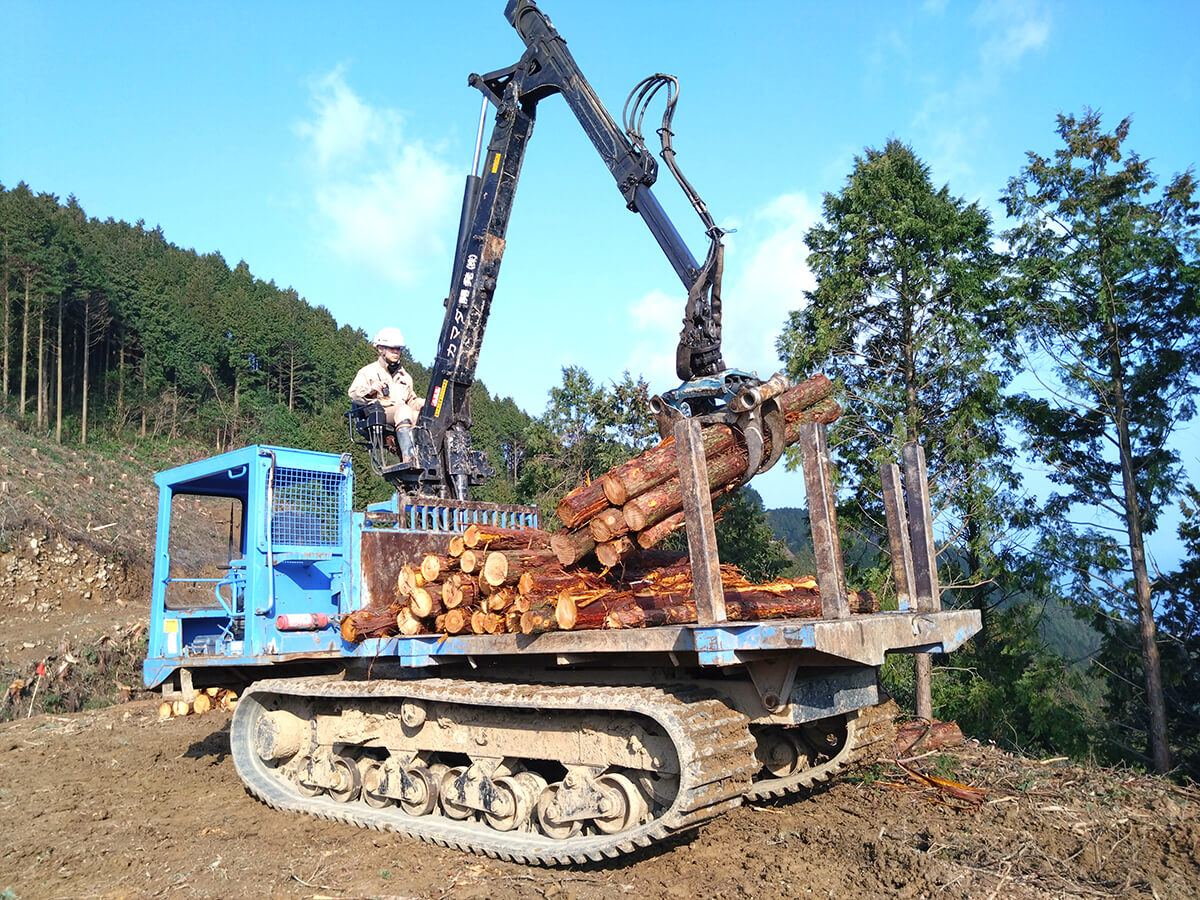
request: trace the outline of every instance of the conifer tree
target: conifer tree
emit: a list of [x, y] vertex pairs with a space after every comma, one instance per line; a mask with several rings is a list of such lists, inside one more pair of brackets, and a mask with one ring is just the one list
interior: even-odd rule
[[[803, 308], [791, 313], [777, 346], [794, 380], [823, 370], [837, 381], [844, 413], [829, 437], [846, 482], [855, 486], [856, 495], [842, 523], [870, 543], [887, 534], [881, 512], [878, 467], [899, 458], [901, 445], [915, 441], [925, 445], [935, 512], [955, 550], [940, 554], [943, 582], [958, 586], [969, 604], [985, 610], [995, 602], [995, 585], [1015, 551], [1011, 534], [1025, 524], [1026, 504], [1012, 494], [1019, 487], [1003, 431], [1001, 390], [1009, 378], [1000, 356], [1012, 336], [1000, 289], [1000, 259], [993, 249], [988, 212], [933, 186], [929, 169], [908, 146], [892, 138], [882, 150], [868, 149], [858, 158], [842, 190], [824, 197], [823, 220], [807, 233], [808, 262], [818, 282]], [[917, 656], [917, 714], [930, 716], [929, 656]], [[886, 566], [882, 553], [866, 552], [867, 565]]]
[[[1147, 161], [1123, 147], [1131, 126], [1127, 117], [1110, 133], [1103, 131], [1100, 114], [1089, 109], [1080, 117], [1059, 115], [1057, 131], [1064, 144], [1049, 157], [1030, 152], [1024, 169], [1010, 181], [1002, 200], [1021, 224], [1006, 234], [1013, 254], [1013, 293], [1024, 313], [1027, 361], [1048, 377], [1047, 391], [1022, 398], [1021, 409], [1031, 450], [1048, 464], [1051, 479], [1067, 489], [1056, 503], [1062, 511], [1076, 504], [1113, 517], [1124, 531], [1132, 589], [1125, 593], [1140, 629], [1145, 696], [1149, 709], [1148, 755], [1156, 772], [1170, 768], [1152, 589], [1143, 538], [1155, 530], [1159, 513], [1177, 492], [1180, 458], [1167, 442], [1174, 428], [1194, 415], [1200, 356], [1200, 220], [1192, 171], [1177, 176], [1160, 191]], [[1106, 577], [1102, 605], [1123, 605], [1111, 577]], [[1106, 569], [1112, 554], [1094, 556], [1089, 565], [1094, 573]]]

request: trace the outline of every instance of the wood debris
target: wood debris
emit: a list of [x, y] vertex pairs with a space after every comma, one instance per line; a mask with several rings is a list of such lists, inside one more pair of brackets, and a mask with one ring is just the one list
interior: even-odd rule
[[224, 688], [209, 687], [205, 689], [196, 691], [190, 699], [163, 700], [160, 704], [158, 714], [161, 719], [203, 714], [214, 709], [221, 709], [232, 711], [236, 708], [238, 695], [234, 690]]
[[973, 787], [954, 781], [927, 774], [896, 760], [890, 761], [908, 774], [911, 779], [927, 787], [931, 787], [939, 792], [977, 808], [985, 801], [989, 794], [988, 790]]
[[963, 734], [956, 722], [944, 722], [936, 720], [916, 719], [895, 725], [895, 735], [892, 752], [894, 758], [902, 758], [950, 747], [960, 746], [964, 740]]

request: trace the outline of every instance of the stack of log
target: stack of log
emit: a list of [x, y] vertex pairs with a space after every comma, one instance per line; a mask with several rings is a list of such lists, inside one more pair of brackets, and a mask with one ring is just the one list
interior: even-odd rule
[[194, 693], [191, 699], [177, 699], [173, 701], [164, 700], [160, 704], [158, 714], [161, 719], [198, 714], [203, 714], [214, 709], [235, 710], [237, 703], [237, 693], [230, 689], [210, 687]]
[[[444, 554], [428, 554], [419, 565], [401, 568], [394, 602], [357, 611], [341, 620], [341, 637], [350, 642], [393, 635], [518, 633], [529, 635], [555, 630], [626, 628], [693, 623], [697, 618], [689, 559], [685, 553], [645, 550], [629, 557], [618, 567], [597, 572], [582, 566], [564, 567], [550, 548], [551, 536], [547, 531], [471, 525], [462, 535], [451, 538]], [[752, 584], [733, 566], [721, 566], [727, 617], [735, 621], [821, 616], [821, 602], [815, 578], [780, 579], [764, 584]], [[879, 604], [870, 592], [850, 592], [851, 612], [877, 612]]]
[[[537, 633], [554, 630], [627, 628], [693, 623], [697, 620], [688, 555], [650, 549], [684, 523], [682, 494], [673, 437], [652, 449], [567, 494], [556, 510], [565, 527], [558, 532], [473, 525], [449, 540], [444, 553], [426, 555], [419, 566], [404, 566], [399, 573], [395, 601], [357, 611], [341, 620], [341, 637], [350, 642], [391, 635]], [[727, 618], [734, 621], [821, 616], [822, 609], [816, 581], [810, 577], [754, 585], [731, 566], [721, 568]], [[711, 495], [716, 498], [745, 481], [749, 458], [744, 439], [732, 428], [717, 424], [702, 431]], [[778, 395], [784, 415], [786, 443], [798, 441], [801, 424], [833, 422], [840, 413], [828, 379], [818, 374]], [[868, 592], [849, 592], [851, 612], [877, 612], [877, 600]]]
[[[650, 549], [672, 532], [684, 526], [683, 500], [674, 439], [670, 436], [658, 446], [608, 471], [602, 477], [569, 492], [555, 509], [565, 528], [553, 536], [551, 546], [562, 565], [574, 565], [593, 553], [602, 566], [612, 567], [640, 549]], [[777, 401], [784, 414], [786, 445], [794, 444], [799, 438], [801, 424], [832, 422], [840, 415], [840, 406], [831, 398], [832, 384], [825, 375], [816, 375], [780, 394]], [[714, 498], [739, 486], [745, 479], [749, 456], [745, 443], [734, 428], [713, 424], [702, 431], [710, 491]]]

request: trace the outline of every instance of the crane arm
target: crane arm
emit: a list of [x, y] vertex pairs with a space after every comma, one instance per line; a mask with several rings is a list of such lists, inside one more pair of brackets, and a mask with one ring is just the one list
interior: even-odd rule
[[469, 484], [479, 484], [489, 471], [481, 453], [470, 448], [470, 391], [505, 248], [506, 229], [539, 101], [561, 93], [612, 175], [629, 209], [641, 216], [687, 291], [688, 301], [677, 356], [677, 372], [682, 380], [715, 374], [724, 368], [720, 352], [721, 232], [674, 162], [669, 125], [675, 98], [670, 92], [662, 130], [664, 159], [703, 219], [711, 245], [703, 263], [698, 263], [651, 190], [658, 175], [658, 164], [641, 139], [640, 124], [644, 106], [669, 76], [654, 75], [636, 87], [635, 121], [622, 131], [581, 72], [565, 42], [533, 0], [510, 0], [504, 13], [527, 47], [517, 64], [483, 75], [472, 74], [468, 82], [483, 93], [485, 104], [495, 108], [494, 124], [482, 161], [477, 147], [475, 168], [467, 178], [451, 282], [428, 395], [414, 431], [415, 452], [407, 462], [382, 468], [389, 481], [423, 492], [465, 498]]

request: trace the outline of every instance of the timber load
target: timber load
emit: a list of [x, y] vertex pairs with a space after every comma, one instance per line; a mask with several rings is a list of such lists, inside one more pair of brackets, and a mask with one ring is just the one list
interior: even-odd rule
[[[593, 555], [601, 565], [610, 568], [641, 549], [650, 549], [668, 535], [684, 526], [683, 497], [674, 438], [668, 437], [655, 447], [615, 467], [596, 480], [571, 490], [555, 508], [564, 528], [551, 536], [550, 545], [561, 564], [569, 567]], [[735, 489], [746, 481], [750, 455], [743, 437], [736, 429], [726, 425], [711, 425], [703, 429], [702, 438], [710, 493], [714, 499]], [[815, 375], [781, 393], [777, 400], [784, 417], [784, 444], [790, 445], [798, 442], [802, 424], [832, 424], [842, 412], [831, 396], [833, 385], [825, 375]], [[767, 457], [771, 453], [768, 436]]]
[[[536, 633], [554, 630], [636, 628], [698, 621], [687, 553], [652, 550], [654, 545], [683, 525], [682, 498], [673, 437], [565, 496], [556, 511], [565, 528], [557, 532], [473, 525], [448, 540], [444, 554], [428, 554], [417, 564], [400, 569], [394, 600], [357, 611], [341, 619], [341, 635], [349, 642], [394, 635]], [[823, 609], [816, 579], [808, 576], [754, 585], [732, 566], [720, 567], [726, 614], [732, 621], [819, 617]], [[744, 482], [749, 456], [744, 442], [734, 428], [715, 424], [702, 432], [711, 494], [715, 499]], [[780, 394], [787, 443], [797, 441], [801, 424], [833, 422], [841, 411], [830, 396], [832, 384], [819, 374]], [[878, 612], [878, 602], [870, 592], [848, 592], [850, 613]]]
[[[583, 566], [564, 566], [549, 548], [550, 533], [531, 529], [516, 530], [470, 526], [463, 537], [477, 543], [456, 558], [450, 545], [445, 555], [428, 554], [418, 566], [403, 566], [398, 578], [396, 600], [359, 610], [341, 620], [342, 638], [354, 643], [368, 638], [426, 634], [535, 634], [556, 630], [611, 629], [694, 623], [697, 619], [690, 563], [686, 554], [664, 551], [640, 551], [624, 558], [621, 565], [596, 571]], [[754, 621], [773, 618], [820, 617], [822, 604], [815, 578], [778, 579], [758, 585], [749, 581], [732, 565], [720, 567], [727, 617], [733, 621]], [[878, 612], [878, 602], [871, 592], [848, 593], [851, 613]], [[470, 572], [464, 571], [460, 561], [467, 556]], [[500, 544], [504, 549], [481, 549], [490, 545]], [[478, 539], [481, 532], [491, 540]]]

